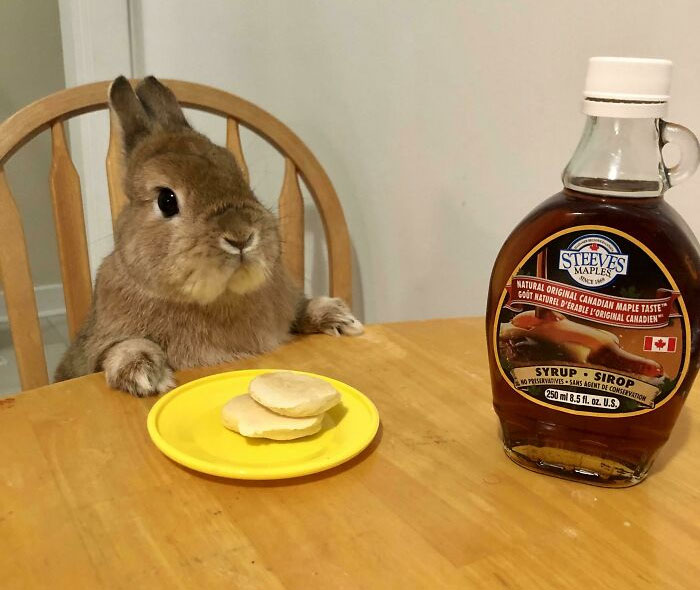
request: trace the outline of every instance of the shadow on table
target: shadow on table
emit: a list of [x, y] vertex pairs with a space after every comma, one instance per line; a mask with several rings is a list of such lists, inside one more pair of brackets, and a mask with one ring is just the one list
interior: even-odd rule
[[342, 464], [318, 473], [292, 478], [272, 480], [249, 480], [233, 479], [210, 475], [191, 469], [169, 459], [172, 463], [180, 469], [200, 478], [225, 485], [244, 487], [276, 487], [295, 486], [325, 479], [341, 473], [350, 469], [362, 462], [374, 452], [379, 445], [383, 436], [383, 424], [380, 422], [377, 432], [373, 440], [363, 451], [353, 458]]

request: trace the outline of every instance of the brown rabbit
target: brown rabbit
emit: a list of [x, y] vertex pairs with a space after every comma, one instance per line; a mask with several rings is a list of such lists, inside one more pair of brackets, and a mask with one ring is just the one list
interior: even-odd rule
[[135, 91], [123, 76], [112, 83], [109, 93], [110, 106], [120, 120], [126, 161], [125, 191], [130, 201], [117, 220], [114, 251], [103, 262], [97, 274], [92, 311], [54, 375], [58, 381], [104, 370], [109, 385], [141, 397], [166, 391], [174, 386], [173, 369], [217, 364], [271, 350], [289, 338], [291, 333], [361, 334], [362, 326], [342, 300], [326, 297], [307, 299], [288, 277], [280, 257], [280, 240], [276, 217], [257, 200], [230, 153], [190, 127], [172, 92], [153, 77], [144, 78]]

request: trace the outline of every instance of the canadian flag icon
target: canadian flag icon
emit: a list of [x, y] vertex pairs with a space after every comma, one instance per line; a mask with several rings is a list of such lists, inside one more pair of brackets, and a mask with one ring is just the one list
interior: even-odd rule
[[673, 337], [649, 336], [645, 336], [644, 341], [643, 350], [653, 352], [673, 352], [676, 350], [677, 338]]

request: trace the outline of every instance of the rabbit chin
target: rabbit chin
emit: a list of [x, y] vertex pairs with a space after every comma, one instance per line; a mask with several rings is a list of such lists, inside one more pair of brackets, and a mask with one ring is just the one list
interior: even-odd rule
[[268, 268], [264, 262], [260, 261], [254, 261], [239, 267], [230, 278], [227, 285], [229, 291], [238, 294], [245, 294], [257, 290], [265, 283], [269, 276]]
[[232, 274], [231, 269], [223, 269], [219, 267], [207, 266], [200, 266], [191, 272], [180, 288], [186, 299], [204, 305], [210, 304], [226, 292], [227, 290], [240, 295], [256, 290], [264, 284], [269, 275], [267, 267], [263, 261], [252, 261], [238, 267]]

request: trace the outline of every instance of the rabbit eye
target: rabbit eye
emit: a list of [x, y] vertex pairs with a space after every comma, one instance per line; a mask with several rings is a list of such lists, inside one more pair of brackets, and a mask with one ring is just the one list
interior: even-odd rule
[[173, 190], [166, 187], [158, 188], [159, 191], [158, 196], [158, 206], [165, 218], [169, 218], [179, 213], [179, 210], [177, 198]]

